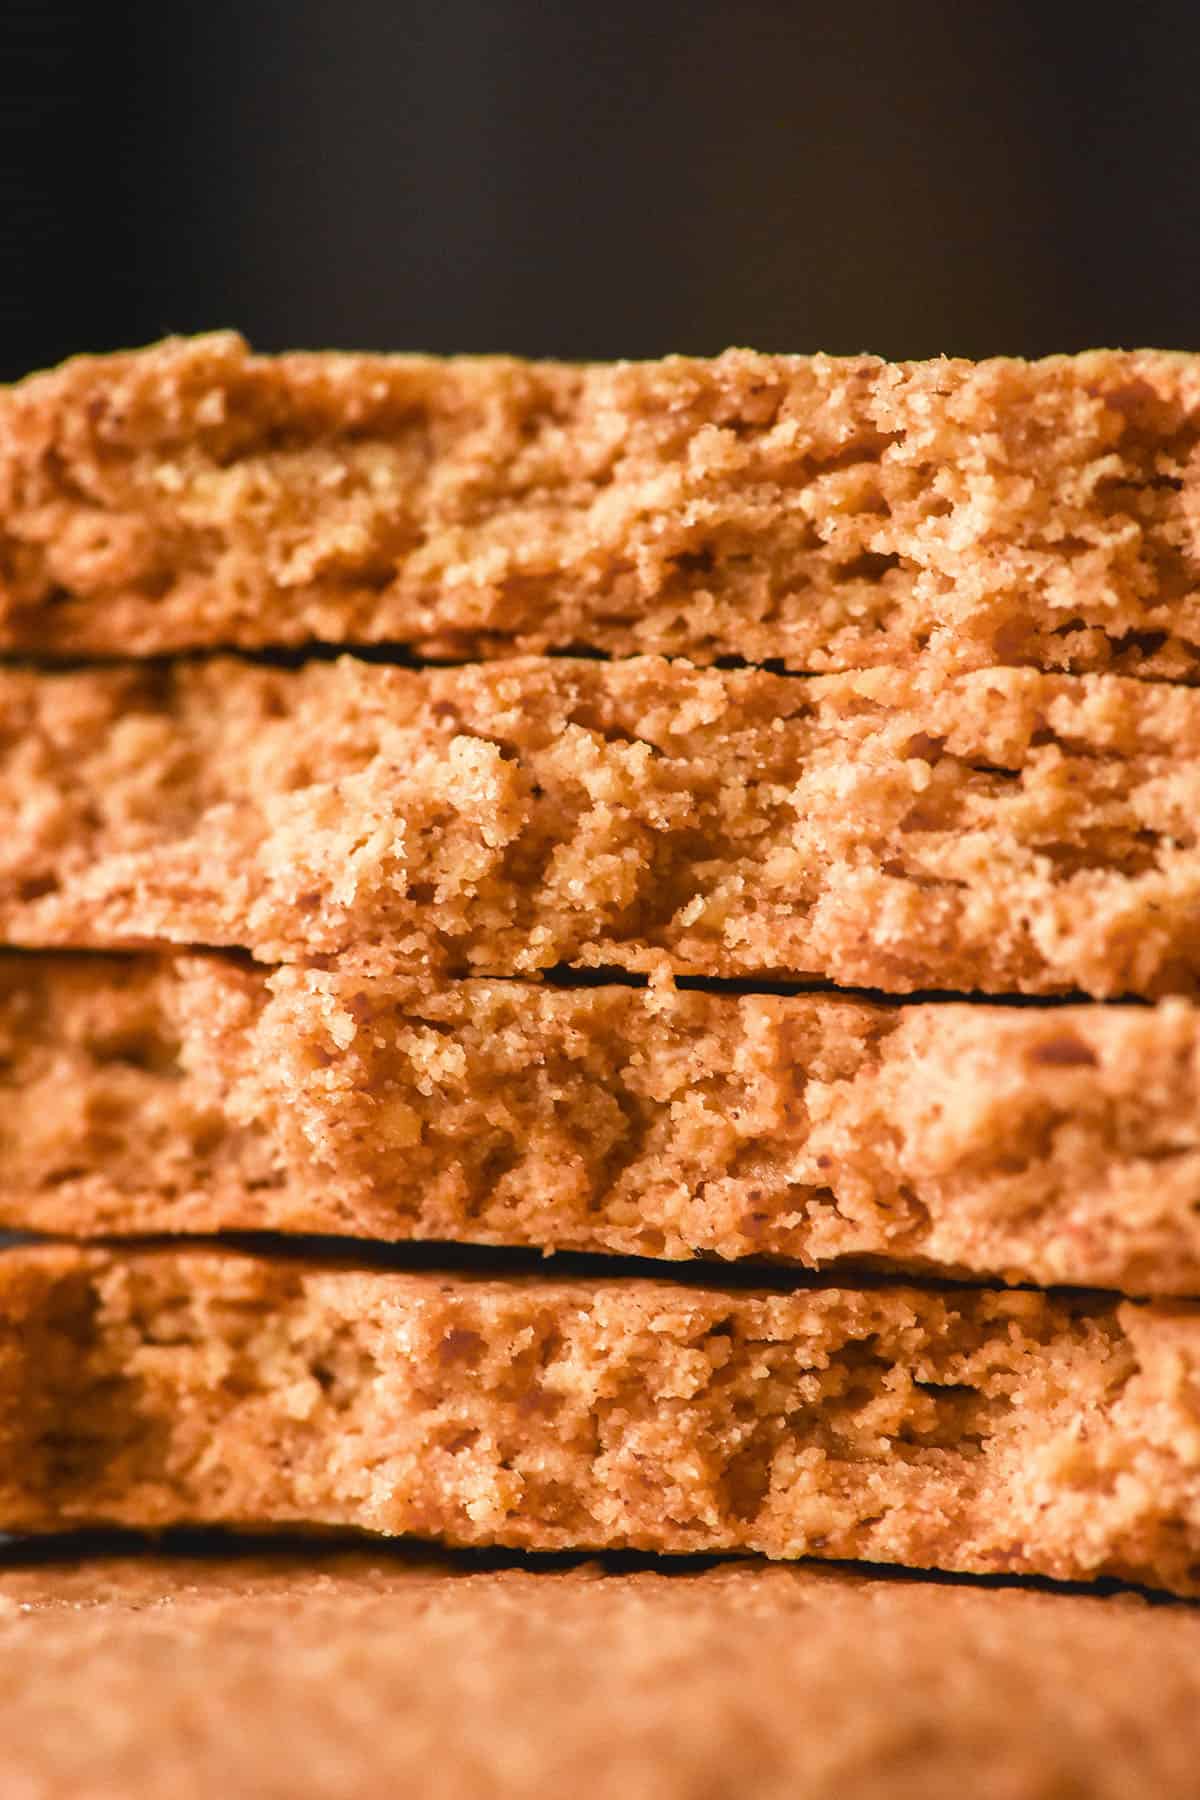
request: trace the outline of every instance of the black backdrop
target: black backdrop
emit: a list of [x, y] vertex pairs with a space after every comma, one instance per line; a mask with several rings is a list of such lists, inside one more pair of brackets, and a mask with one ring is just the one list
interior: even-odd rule
[[1195, 298], [1200, 267], [1200, 6], [1142, 4], [1106, 26], [1104, 13], [988, 5], [858, 5], [652, 0], [453, 0], [421, 7], [378, 0], [112, 0], [10, 0], [0, 25], [0, 377], [85, 349], [104, 349], [178, 331], [235, 323], [263, 348], [305, 344], [607, 356], [715, 350], [732, 341], [774, 349], [980, 354], [1151, 342], [1196, 348]]

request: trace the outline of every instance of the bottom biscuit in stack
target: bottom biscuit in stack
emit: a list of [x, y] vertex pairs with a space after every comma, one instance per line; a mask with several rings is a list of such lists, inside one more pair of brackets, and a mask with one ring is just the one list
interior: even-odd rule
[[185, 1523], [358, 1528], [466, 1544], [545, 1550], [753, 1551], [1076, 1578], [1113, 1575], [1183, 1594], [1200, 1594], [1200, 1307], [1182, 1302], [1066, 1298], [1026, 1291], [886, 1285], [840, 1288], [821, 1283], [783, 1292], [644, 1280], [394, 1272], [208, 1250], [13, 1247], [0, 1260], [0, 1528], [31, 1532], [107, 1523], [154, 1529]]
[[6, 1670], [0, 1742], [0, 1792], [46, 1800], [208, 1800], [227, 1793], [241, 1800], [385, 1800], [416, 1793], [438, 1800], [624, 1799], [653, 1793], [660, 1800], [795, 1800], [959, 1800], [964, 1793], [1006, 1800], [1192, 1799], [1200, 1755], [1200, 1615], [1137, 1597], [990, 1589], [773, 1564], [612, 1573], [593, 1566], [484, 1568], [460, 1558], [350, 1553], [314, 1546], [285, 1554], [106, 1558], [73, 1563], [0, 1563], [0, 1653]]

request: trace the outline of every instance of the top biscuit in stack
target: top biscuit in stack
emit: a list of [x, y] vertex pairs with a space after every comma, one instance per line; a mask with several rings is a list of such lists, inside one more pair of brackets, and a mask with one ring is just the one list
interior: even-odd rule
[[974, 364], [749, 354], [594, 367], [334, 354], [253, 357], [235, 334], [221, 334], [106, 358], [83, 358], [21, 384], [0, 399], [0, 649], [43, 653], [147, 655], [198, 647], [393, 643], [451, 659], [576, 648], [774, 663], [793, 671], [832, 672], [908, 663], [925, 653], [966, 668], [1012, 664], [1196, 681], [1200, 604], [1196, 597], [1200, 358], [1149, 351]]

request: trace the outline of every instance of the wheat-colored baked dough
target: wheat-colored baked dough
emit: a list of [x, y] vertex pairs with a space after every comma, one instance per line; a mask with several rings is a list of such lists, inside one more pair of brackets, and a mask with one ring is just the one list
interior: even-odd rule
[[101, 948], [157, 941], [245, 946], [269, 961], [378, 945], [416, 969], [511, 975], [565, 962], [721, 976], [812, 976], [869, 988], [1156, 994], [1196, 988], [1200, 961], [1200, 692], [1107, 676], [1071, 677], [1008, 669], [953, 676], [885, 670], [807, 680], [753, 671], [695, 671], [651, 657], [618, 664], [535, 658], [419, 673], [347, 660], [284, 671], [229, 661], [55, 674], [0, 670], [0, 932], [9, 943]]
[[0, 955], [0, 1226], [86, 1236], [264, 1230], [515, 1245], [657, 1257], [781, 1258], [818, 1266], [846, 1258], [1028, 1282], [1200, 1294], [1200, 1012], [1183, 999], [1140, 1006], [1007, 1007], [958, 1004], [878, 1005], [840, 998], [604, 988], [564, 990], [484, 979], [435, 986], [389, 968], [265, 969], [213, 956]]
[[725, 1291], [676, 1283], [361, 1270], [209, 1250], [108, 1251], [66, 1247], [9, 1248], [0, 1259], [0, 1529], [39, 1532], [104, 1522], [154, 1529], [180, 1523], [336, 1526], [470, 1544], [544, 1550], [631, 1548], [670, 1553], [734, 1550], [1081, 1578], [1115, 1575], [1188, 1595], [1200, 1592], [1200, 1305], [1069, 1298], [1027, 1291], [900, 1287]]
[[5, 1668], [0, 1788], [42, 1800], [208, 1800], [219, 1794], [251, 1800], [389, 1800], [416, 1793], [434, 1800], [626, 1800], [633, 1794], [681, 1800], [731, 1794], [757, 1800], [958, 1800], [964, 1794], [1035, 1800], [1087, 1794], [1089, 1800], [1193, 1800], [1200, 1747], [1200, 1617], [1189, 1605], [1155, 1606], [1130, 1595], [1097, 1597], [868, 1578], [819, 1569], [729, 1565], [701, 1571], [613, 1573], [597, 1568], [475, 1570], [456, 1561], [313, 1550], [307, 1556], [110, 1559], [0, 1568], [0, 1652]]
[[1197, 678], [1200, 358], [1152, 351], [1100, 352], [1039, 362], [945, 360], [891, 366], [869, 357], [726, 356], [585, 368], [504, 360], [328, 355], [251, 356], [236, 335], [220, 334], [111, 357], [79, 359], [0, 395], [0, 647], [66, 652], [153, 653], [185, 647], [397, 640], [453, 656], [577, 647], [738, 657], [818, 671], [904, 663], [925, 652], [971, 666], [1007, 663]]

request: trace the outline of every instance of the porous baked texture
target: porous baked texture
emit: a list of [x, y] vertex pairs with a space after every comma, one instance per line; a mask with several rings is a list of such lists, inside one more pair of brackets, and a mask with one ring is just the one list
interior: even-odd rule
[[793, 679], [756, 671], [697, 671], [649, 657], [618, 664], [544, 659], [418, 672], [345, 660], [286, 671], [229, 661], [55, 674], [0, 670], [0, 932], [9, 944], [112, 947], [157, 941], [245, 946], [267, 961], [379, 945], [417, 969], [505, 975], [567, 962], [718, 976], [813, 976], [871, 988], [1158, 994], [1196, 988], [1200, 961], [1200, 693], [1127, 679], [999, 669], [950, 678], [926, 670]]
[[99, 957], [29, 954], [0, 956], [0, 1226], [82, 1236], [262, 1230], [596, 1251], [650, 1257], [780, 1258], [817, 1266], [847, 1258], [951, 1273], [1151, 1292], [1200, 1293], [1200, 1011], [1182, 999], [1154, 1006], [1002, 1007], [970, 1003], [883, 1005], [838, 998], [611, 987], [561, 990], [519, 982], [472, 980], [439, 986], [351, 960], [328, 969], [258, 968], [213, 955]]
[[429, 653], [457, 656], [576, 647], [738, 657], [820, 671], [904, 663], [925, 652], [975, 667], [1008, 662], [1198, 679], [1200, 358], [1151, 351], [1100, 352], [1039, 362], [950, 360], [890, 365], [869, 357], [726, 356], [582, 368], [506, 360], [304, 354], [255, 358], [234, 334], [220, 334], [111, 357], [79, 359], [0, 395], [0, 647], [142, 655], [197, 645], [403, 640]]
[[664, 1800], [797, 1800], [959, 1800], [964, 1793], [996, 1799], [1193, 1800], [1200, 1747], [1200, 1618], [1191, 1606], [1152, 1605], [1137, 1597], [985, 1590], [808, 1568], [725, 1566], [694, 1572], [609, 1572], [597, 1567], [473, 1571], [455, 1560], [311, 1551], [308, 1557], [109, 1560], [0, 1569], [0, 1651], [5, 1667], [0, 1786], [38, 1800], [204, 1800], [235, 1793], [242, 1800], [385, 1800], [418, 1792], [438, 1800], [542, 1800], [565, 1793], [600, 1800], [652, 1793]]
[[677, 1283], [373, 1271], [211, 1251], [9, 1248], [0, 1259], [0, 1529], [40, 1532], [107, 1523], [155, 1529], [181, 1523], [336, 1526], [479, 1545], [545, 1550], [752, 1551], [1066, 1577], [1119, 1576], [1188, 1595], [1200, 1592], [1200, 1307], [1186, 1302], [1075, 1300], [1026, 1291], [894, 1287], [727, 1292]]

